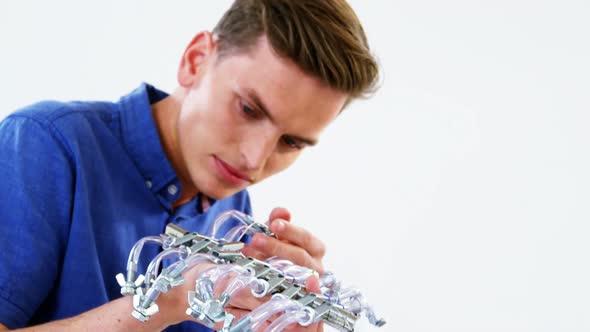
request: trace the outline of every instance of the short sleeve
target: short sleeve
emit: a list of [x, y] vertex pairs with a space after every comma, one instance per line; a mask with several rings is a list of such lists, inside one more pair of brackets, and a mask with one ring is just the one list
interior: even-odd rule
[[0, 122], [0, 322], [11, 328], [18, 328], [26, 325], [52, 289], [59, 273], [73, 207], [74, 171], [66, 150], [57, 133], [50, 123], [44, 123], [28, 117], [13, 115]]

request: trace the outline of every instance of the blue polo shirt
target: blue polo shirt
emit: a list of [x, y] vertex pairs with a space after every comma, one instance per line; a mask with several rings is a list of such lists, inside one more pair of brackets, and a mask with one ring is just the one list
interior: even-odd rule
[[[243, 191], [225, 199], [214, 201], [206, 212], [201, 211], [199, 197], [174, 210], [170, 206], [181, 194], [180, 183], [163, 150], [151, 112], [151, 104], [164, 98], [168, 94], [144, 84], [117, 102], [41, 102], [20, 110], [0, 122], [0, 322], [13, 329], [74, 316], [120, 297], [120, 288], [115, 279], [116, 273], [125, 272], [130, 249], [139, 238], [163, 233], [166, 225], [171, 222], [192, 231], [205, 233], [210, 222], [220, 213], [231, 208], [251, 213], [248, 193]], [[149, 262], [159, 250], [149, 244], [143, 251], [139, 271], [144, 272]], [[204, 327], [192, 322], [184, 322], [165, 331], [210, 331]]]

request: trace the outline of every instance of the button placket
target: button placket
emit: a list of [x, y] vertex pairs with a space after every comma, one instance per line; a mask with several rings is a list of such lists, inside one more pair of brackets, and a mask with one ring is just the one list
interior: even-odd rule
[[178, 192], [178, 187], [174, 184], [172, 184], [167, 187], [167, 189], [168, 193], [172, 196], [176, 195]]

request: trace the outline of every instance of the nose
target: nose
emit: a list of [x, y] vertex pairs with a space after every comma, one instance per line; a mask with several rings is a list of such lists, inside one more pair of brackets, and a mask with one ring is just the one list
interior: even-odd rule
[[275, 149], [278, 139], [278, 135], [268, 131], [260, 130], [252, 133], [243, 139], [240, 145], [242, 163], [249, 172], [256, 172], [263, 169], [268, 159]]

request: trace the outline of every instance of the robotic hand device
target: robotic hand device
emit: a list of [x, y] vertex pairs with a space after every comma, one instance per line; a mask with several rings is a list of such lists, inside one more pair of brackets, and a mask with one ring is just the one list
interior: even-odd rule
[[[198, 264], [207, 262], [215, 265], [201, 273], [195, 283], [195, 290], [189, 293], [187, 314], [211, 328], [217, 323], [224, 323], [220, 332], [257, 332], [270, 317], [280, 314], [264, 331], [269, 332], [281, 331], [292, 324], [306, 326], [321, 320], [340, 331], [353, 331], [357, 319], [363, 313], [374, 326], [382, 327], [386, 321], [377, 318], [358, 289], [342, 287], [341, 282], [329, 271], [320, 277], [321, 294], [310, 293], [305, 290], [305, 280], [316, 272], [283, 259], [272, 258], [262, 261], [243, 255], [240, 251], [244, 245], [240, 240], [245, 236], [260, 233], [275, 236], [266, 225], [254, 222], [248, 215], [233, 210], [222, 213], [210, 227], [207, 236], [189, 232], [173, 224], [167, 225], [164, 235], [146, 237], [138, 241], [131, 250], [128, 261], [126, 277], [121, 273], [116, 276], [123, 295], [133, 296], [134, 317], [143, 322], [159, 311], [156, 301], [159, 295], [184, 282], [183, 273]], [[239, 320], [224, 309], [237, 291], [250, 288], [252, 296], [260, 298], [270, 295], [270, 299]], [[147, 244], [156, 244], [163, 249], [149, 264], [145, 275], [137, 275], [138, 261], [142, 248]], [[232, 228], [221, 238], [218, 233], [226, 222], [238, 220], [239, 225]], [[229, 279], [226, 288], [217, 298], [214, 292], [216, 284]], [[172, 264], [160, 270], [160, 266], [165, 259], [176, 259]]]

